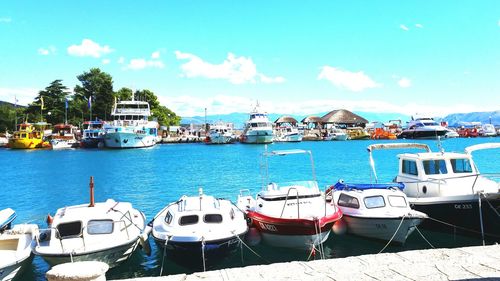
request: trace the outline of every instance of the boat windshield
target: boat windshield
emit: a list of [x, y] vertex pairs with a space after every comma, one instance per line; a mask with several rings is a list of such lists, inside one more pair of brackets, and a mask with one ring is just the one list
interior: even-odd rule
[[57, 233], [56, 237], [60, 239], [71, 238], [80, 236], [82, 231], [82, 222], [80, 221], [75, 221], [71, 222], [63, 223], [57, 225], [56, 230], [57, 228]]
[[389, 204], [393, 207], [407, 207], [407, 203], [405, 198], [406, 197], [402, 196], [389, 195], [388, 198]]
[[437, 159], [435, 160], [424, 160], [423, 163], [425, 174], [429, 175], [442, 174], [447, 174], [446, 162], [442, 159]]
[[385, 201], [383, 197], [383, 196], [378, 195], [376, 196], [372, 196], [364, 198], [364, 201], [366, 208], [370, 209], [374, 208], [378, 208], [385, 207]]
[[472, 171], [472, 167], [470, 162], [469, 159], [450, 159], [450, 162], [454, 173], [471, 173]]

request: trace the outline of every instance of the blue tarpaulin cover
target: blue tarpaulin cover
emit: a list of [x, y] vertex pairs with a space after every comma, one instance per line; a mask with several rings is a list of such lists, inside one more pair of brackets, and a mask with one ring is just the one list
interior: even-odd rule
[[336, 190], [355, 189], [361, 190], [370, 189], [381, 189], [398, 188], [401, 190], [405, 189], [404, 188], [404, 184], [402, 183], [367, 183], [369, 184], [363, 183], [347, 183], [340, 181], [339, 181], [332, 187]]

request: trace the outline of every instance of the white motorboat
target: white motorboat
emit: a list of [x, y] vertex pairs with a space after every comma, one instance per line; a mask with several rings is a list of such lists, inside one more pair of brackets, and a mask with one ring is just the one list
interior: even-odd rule
[[325, 137], [324, 136], [324, 140], [325, 140], [344, 141], [348, 139], [348, 134], [343, 130], [335, 126], [333, 126], [327, 130], [327, 133]]
[[447, 129], [436, 122], [433, 118], [429, 117], [415, 117], [417, 118], [412, 117], [412, 120], [408, 124], [407, 128], [402, 131], [398, 136], [399, 139], [435, 139], [439, 137], [444, 137], [448, 133]]
[[374, 177], [378, 178], [371, 152], [378, 149], [425, 149], [424, 153], [409, 153], [399, 154], [399, 171], [395, 181], [405, 184], [404, 191], [412, 208], [426, 213], [431, 218], [423, 222], [422, 226], [439, 230], [456, 231], [475, 236], [485, 235], [500, 242], [500, 232], [498, 210], [500, 206], [500, 183], [490, 178], [499, 174], [481, 174], [473, 161], [472, 152], [478, 150], [500, 148], [500, 143], [487, 143], [470, 146], [465, 149], [465, 153], [441, 152], [432, 152], [426, 144], [406, 143], [395, 143], [393, 144], [375, 144], [368, 146]]
[[191, 266], [199, 266], [205, 262], [212, 263], [217, 262], [241, 246], [241, 240], [248, 230], [248, 226], [243, 212], [236, 207], [231, 201], [203, 194], [201, 187], [198, 196], [182, 196], [179, 200], [168, 205], [157, 214], [152, 223], [152, 236], [159, 246], [167, 250], [167, 254], [180, 263], [187, 263]]
[[301, 142], [303, 137], [301, 133], [299, 131], [297, 127], [289, 126], [284, 126], [276, 128], [275, 133], [274, 141], [279, 142]]
[[491, 124], [483, 124], [481, 128], [479, 133], [481, 136], [488, 137], [492, 137], [497, 135], [497, 133], [494, 126]]
[[405, 194], [400, 190], [404, 188], [404, 185], [399, 183], [375, 184], [350, 184], [339, 181], [331, 189], [334, 201], [339, 207], [343, 214], [343, 219], [346, 223], [348, 232], [355, 235], [376, 239], [404, 244], [407, 238], [423, 220], [428, 217], [424, 213], [411, 209]]
[[445, 135], [443, 136], [446, 138], [457, 138], [461, 136], [456, 132], [456, 131], [449, 128], [447, 128], [447, 131]]
[[148, 119], [151, 115], [150, 107], [148, 102], [131, 100], [133, 101], [123, 101], [115, 102], [112, 112], [113, 121], [104, 125], [105, 132], [104, 141], [106, 148], [133, 148], [150, 147], [156, 145], [158, 141], [158, 130], [159, 124], [155, 121], [148, 121]]
[[93, 260], [107, 263], [111, 268], [128, 259], [136, 249], [139, 243], [144, 247], [148, 246], [147, 238], [149, 233], [145, 229], [145, 217], [143, 213], [132, 207], [132, 203], [124, 202], [117, 202], [111, 199], [101, 203], [95, 203], [93, 199], [93, 178], [91, 178], [91, 197], [90, 204], [84, 204], [59, 208], [54, 217], [47, 220], [52, 220], [49, 229], [42, 230], [40, 235], [36, 237], [33, 247], [33, 252], [41, 257], [52, 266], [68, 262]]
[[10, 229], [6, 230], [0, 234], [0, 281], [8, 281], [12, 280], [16, 277], [20, 276], [24, 269], [30, 265], [32, 260], [32, 253], [31, 249], [32, 237], [38, 234], [38, 226], [34, 224], [19, 224]]
[[12, 222], [16, 217], [17, 216], [14, 210], [10, 208], [7, 208], [0, 211], [0, 232], [4, 231], [6, 229], [10, 228], [10, 226]]
[[274, 137], [272, 123], [269, 121], [267, 113], [261, 111], [258, 102], [250, 114], [248, 122], [246, 121], [244, 129], [240, 137], [240, 141], [243, 143], [252, 144], [263, 144], [272, 143]]
[[221, 122], [218, 122], [210, 126], [210, 128], [208, 133], [205, 139], [205, 143], [210, 144], [226, 144], [233, 143], [235, 139], [233, 129], [229, 124]]
[[[283, 150], [263, 153], [264, 168], [263, 183], [270, 183], [265, 185], [255, 198], [241, 191], [237, 203], [238, 207], [247, 212], [247, 216], [252, 222], [252, 226], [256, 228], [262, 236], [263, 241], [273, 246], [300, 249], [311, 250], [317, 247], [321, 248], [322, 243], [328, 238], [334, 223], [342, 217], [342, 213], [335, 205], [326, 202], [324, 194], [318, 187], [315, 175], [312, 155], [310, 151], [302, 150]], [[268, 167], [268, 157], [297, 155], [301, 154], [309, 156], [311, 163], [312, 179], [299, 181], [275, 183], [270, 181]]]
[[56, 124], [51, 135], [50, 143], [53, 149], [64, 149], [75, 148], [79, 147], [79, 143], [75, 136], [75, 132], [76, 128], [72, 125], [68, 124]]

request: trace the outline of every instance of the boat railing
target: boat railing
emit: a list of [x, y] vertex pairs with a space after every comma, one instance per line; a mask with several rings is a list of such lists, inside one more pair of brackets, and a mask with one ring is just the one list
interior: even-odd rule
[[492, 180], [498, 183], [499, 190], [500, 188], [500, 173], [483, 173], [479, 174], [475, 173], [473, 174], [449, 177], [437, 178], [414, 179], [409, 180], [411, 181], [404, 181], [405, 184], [412, 183], [420, 184], [423, 183], [432, 183], [438, 185], [438, 192], [441, 193], [441, 185], [447, 185], [449, 180], [455, 180], [460, 179], [473, 178], [473, 182], [471, 186], [471, 190], [472, 194], [477, 193], [476, 189], [476, 185], [479, 177], [482, 176]]
[[288, 190], [283, 207], [280, 217], [280, 219], [283, 215], [285, 208], [287, 205], [288, 198], [292, 190], [295, 190], [296, 194], [297, 206], [297, 218], [300, 218], [300, 210], [299, 193], [296, 187], [290, 187]]

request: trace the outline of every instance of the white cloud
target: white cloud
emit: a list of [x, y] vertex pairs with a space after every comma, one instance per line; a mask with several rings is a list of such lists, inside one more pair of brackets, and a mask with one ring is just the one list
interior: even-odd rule
[[108, 45], [102, 46], [101, 46], [97, 43], [89, 39], [83, 39], [81, 44], [79, 45], [72, 45], [69, 47], [67, 49], [68, 54], [74, 56], [88, 56], [96, 58], [100, 58], [101, 56], [112, 52], [113, 50]]
[[405, 25], [401, 24], [400, 27], [401, 29], [405, 31], [409, 31], [409, 28]]
[[0, 23], [8, 23], [12, 22], [12, 19], [9, 17], [1, 17], [0, 19]]
[[112, 61], [109, 59], [103, 59], [102, 62], [102, 64], [106, 65], [110, 63]]
[[423, 28], [423, 25], [418, 23], [416, 25], [415, 23], [415, 27], [419, 28]]
[[152, 59], [159, 59], [160, 57], [160, 51], [156, 51], [152, 53], [151, 56]]
[[164, 68], [164, 64], [162, 61], [156, 60], [147, 60], [142, 58], [139, 58], [135, 59], [131, 59], [129, 63], [124, 69], [139, 70], [147, 68]]
[[16, 99], [18, 100], [17, 104], [19, 105], [23, 105], [25, 106], [33, 102], [34, 98], [38, 95], [39, 89], [25, 88], [0, 88], [0, 100], [3, 101], [9, 102], [14, 104]]
[[407, 78], [404, 77], [402, 78], [398, 81], [398, 85], [403, 88], [406, 88], [411, 87], [412, 83], [411, 85], [411, 80]]
[[256, 66], [251, 58], [242, 57], [236, 57], [233, 53], [228, 53], [227, 58], [220, 64], [212, 64], [204, 61], [199, 57], [195, 55], [178, 51], [175, 52], [177, 60], [190, 60], [180, 66], [184, 76], [189, 78], [202, 77], [210, 79], [221, 79], [228, 80], [230, 83], [235, 84], [254, 83], [258, 81], [265, 83], [281, 83], [286, 80], [282, 77], [269, 77], [257, 72]]
[[373, 88], [381, 87], [382, 85], [376, 82], [362, 72], [352, 72], [346, 71], [333, 67], [328, 66], [324, 66], [321, 71], [318, 77], [319, 81], [323, 79], [330, 81], [334, 85], [339, 88], [343, 88], [355, 92], [360, 92], [366, 89]]
[[125, 58], [124, 57], [120, 57], [117, 62], [119, 63], [117, 64], [121, 64], [125, 63]]
[[43, 48], [43, 47], [38, 49], [38, 53], [41, 55], [46, 56], [53, 54], [56, 52], [56, 48], [54, 46], [50, 46], [47, 48]]
[[[475, 106], [468, 104], [447, 104], [446, 106], [430, 105], [426, 103], [420, 104], [414, 103], [398, 104], [377, 100], [347, 100], [325, 99], [309, 99], [302, 101], [283, 101], [275, 102], [268, 100], [259, 100], [262, 109], [268, 113], [285, 114], [291, 114], [303, 116], [320, 113], [342, 108], [352, 111], [369, 112], [379, 113], [384, 112], [399, 113], [403, 115], [409, 115], [417, 113], [425, 115], [445, 117], [449, 113], [466, 112], [493, 111], [498, 109], [493, 105], [488, 108]], [[204, 115], [204, 108], [207, 108], [207, 115], [227, 114], [236, 112], [241, 113], [245, 113], [250, 112], [255, 104], [255, 99], [244, 97], [224, 95], [218, 95], [206, 98], [184, 95], [182, 96], [173, 96], [169, 97], [163, 96], [158, 97], [162, 105], [166, 106], [172, 110], [178, 115], [185, 117]]]

